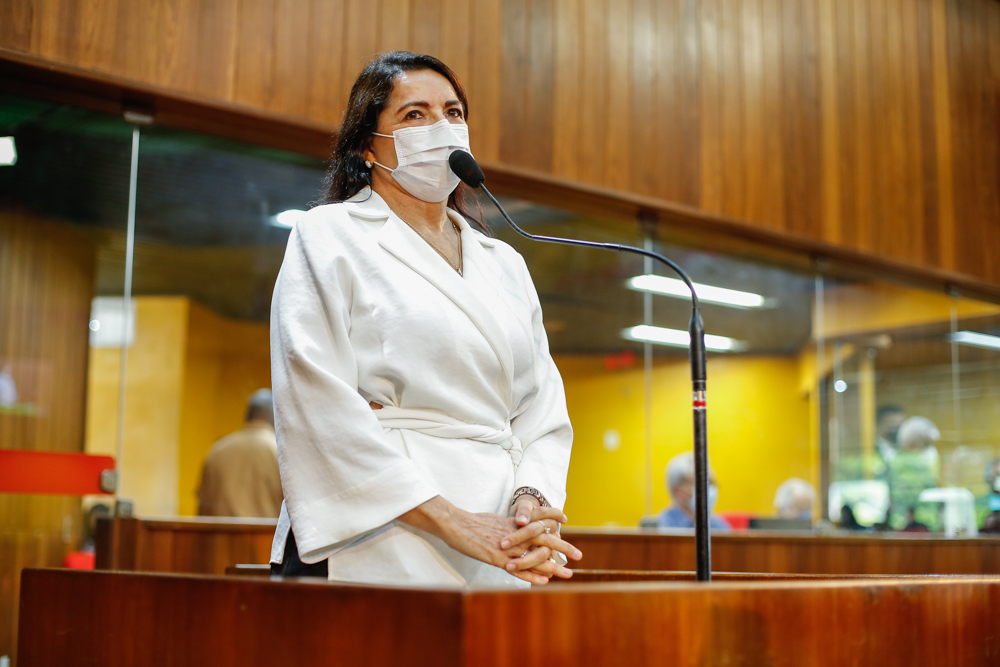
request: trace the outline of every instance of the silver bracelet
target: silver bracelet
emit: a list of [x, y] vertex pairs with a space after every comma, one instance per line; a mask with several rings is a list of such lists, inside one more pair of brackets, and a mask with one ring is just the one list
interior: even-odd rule
[[550, 507], [550, 505], [540, 491], [532, 487], [522, 487], [514, 492], [510, 505], [512, 506], [521, 495], [530, 495], [539, 501], [541, 507]]

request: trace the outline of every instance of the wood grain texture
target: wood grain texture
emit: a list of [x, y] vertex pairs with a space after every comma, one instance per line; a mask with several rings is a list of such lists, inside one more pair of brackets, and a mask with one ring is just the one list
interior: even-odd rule
[[[833, 536], [751, 532], [713, 536], [713, 569], [720, 572], [804, 575], [1000, 575], [1000, 539], [956, 539], [837, 535]], [[232, 565], [268, 563], [275, 522], [192, 518], [180, 520], [130, 519], [101, 520], [97, 543], [97, 568], [179, 573], [222, 574]], [[568, 540], [584, 552], [584, 559], [573, 566], [589, 570], [689, 571], [694, 567], [694, 536], [682, 533], [634, 530], [606, 531], [568, 527], [564, 532]]]
[[[274, 114], [306, 127], [336, 128], [352, 81], [372, 53], [404, 47], [441, 56], [465, 79], [470, 93], [473, 150], [486, 163], [679, 205], [736, 221], [750, 232], [781, 232], [802, 246], [819, 242], [871, 259], [889, 259], [906, 266], [954, 272], [1000, 286], [1000, 262], [992, 250], [1000, 240], [1000, 122], [1000, 67], [997, 63], [1000, 4], [992, 0], [424, 0], [217, 0], [123, 1], [7, 0], [0, 9], [0, 57], [30, 56], [184, 97], [196, 96], [255, 114]], [[327, 141], [309, 151], [325, 153]]]
[[203, 574], [224, 574], [228, 567], [238, 564], [263, 564], [269, 561], [276, 521], [217, 519], [200, 517], [174, 520], [99, 519], [96, 545], [98, 569]]
[[[1000, 575], [1000, 539], [942, 539], [889, 536], [822, 536], [751, 532], [743, 534], [717, 534], [712, 537], [712, 569], [724, 572], [735, 572], [840, 575]], [[590, 530], [566, 529], [566, 539], [582, 550], [585, 558], [573, 566], [590, 569], [633, 570], [689, 570], [695, 565], [694, 536], [675, 533], [635, 530], [610, 533]]]
[[[55, 665], [93, 662], [111, 666], [129, 664], [213, 664], [222, 667], [250, 664], [311, 664], [335, 659], [338, 664], [472, 666], [579, 664], [598, 667], [627, 664], [730, 665], [993, 665], [1000, 656], [1000, 637], [995, 624], [995, 608], [1000, 602], [1000, 582], [997, 578], [815, 581], [735, 581], [706, 584], [678, 581], [565, 585], [525, 591], [452, 591], [345, 586], [321, 581], [289, 581], [246, 578], [27, 570], [23, 579], [20, 636], [22, 665]], [[84, 599], [89, 613], [79, 613]]]
[[215, 665], [219, 666], [307, 664], [397, 665], [400, 656], [411, 656], [407, 664], [460, 665], [460, 648], [462, 597], [454, 593], [333, 586], [321, 582], [276, 582], [231, 578], [29, 570], [23, 578], [20, 665], [93, 664], [114, 665]]
[[[70, 226], [42, 218], [31, 212], [0, 203], [0, 370], [5, 369], [15, 381], [18, 394], [16, 404], [0, 406], [0, 448], [68, 452], [82, 452], [90, 309], [94, 286], [94, 247]], [[18, 581], [23, 567], [57, 566], [80, 534], [82, 519], [79, 499], [66, 496], [0, 495], [0, 655], [14, 654]]]

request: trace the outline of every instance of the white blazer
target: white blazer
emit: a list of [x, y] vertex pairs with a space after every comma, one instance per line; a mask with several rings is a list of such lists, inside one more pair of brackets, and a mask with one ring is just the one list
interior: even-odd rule
[[[280, 471], [285, 500], [272, 547], [271, 562], [281, 561], [289, 527], [293, 529], [301, 559], [308, 563], [328, 559], [330, 580], [401, 585], [466, 586], [526, 585], [503, 570], [463, 556], [430, 535], [394, 519], [438, 494], [466, 511], [507, 514], [513, 490], [526, 485], [539, 489], [554, 507], [563, 507], [572, 438], [562, 380], [550, 356], [538, 298], [522, 257], [508, 245], [475, 231], [457, 212], [447, 212], [460, 225], [465, 277], [460, 276], [368, 187], [347, 202], [317, 207], [304, 214], [292, 231], [274, 292], [271, 316], [272, 379]], [[369, 400], [386, 407], [372, 411]]]

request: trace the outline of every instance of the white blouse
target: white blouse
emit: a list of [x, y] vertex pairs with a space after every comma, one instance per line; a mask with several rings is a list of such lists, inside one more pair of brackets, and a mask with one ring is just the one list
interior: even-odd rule
[[[465, 276], [461, 276], [386, 205], [379, 195], [367, 188], [347, 202], [316, 207], [303, 216], [292, 231], [273, 296], [271, 323], [272, 378], [280, 470], [285, 499], [272, 549], [271, 562], [281, 562], [288, 530], [292, 527], [303, 562], [328, 561], [329, 579], [365, 583], [447, 586], [525, 585], [502, 570], [459, 554], [438, 539], [394, 519], [438, 494], [466, 511], [507, 514], [513, 490], [526, 485], [539, 489], [554, 507], [563, 507], [572, 436], [561, 378], [549, 353], [539, 301], [522, 257], [508, 245], [477, 232], [455, 211], [447, 212], [460, 226]], [[386, 407], [372, 411], [369, 400]]]

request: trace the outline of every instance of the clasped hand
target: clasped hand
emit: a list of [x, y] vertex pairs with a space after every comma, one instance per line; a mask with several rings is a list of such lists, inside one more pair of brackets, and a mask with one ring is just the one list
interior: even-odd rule
[[582, 553], [559, 536], [559, 526], [568, 520], [559, 509], [539, 506], [537, 500], [529, 496], [522, 496], [513, 506], [508, 517], [490, 513], [472, 513], [459, 509], [440, 496], [436, 496], [399, 517], [402, 522], [435, 535], [460, 553], [505, 570], [514, 576], [534, 584], [546, 584], [553, 576], [568, 578], [572, 576], [572, 571], [555, 561], [552, 554], [559, 552], [574, 560], [581, 560]]
[[567, 517], [560, 510], [550, 507], [541, 507], [535, 498], [524, 494], [513, 505], [510, 512], [518, 529], [503, 538], [500, 543], [501, 549], [510, 559], [504, 567], [511, 574], [535, 584], [546, 584], [551, 577], [570, 578], [573, 572], [554, 554], [558, 553], [574, 560], [582, 559], [582, 553], [570, 543], [562, 539], [559, 532], [560, 525], [567, 522]]

